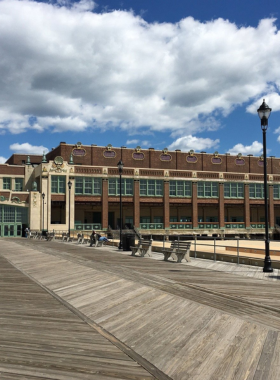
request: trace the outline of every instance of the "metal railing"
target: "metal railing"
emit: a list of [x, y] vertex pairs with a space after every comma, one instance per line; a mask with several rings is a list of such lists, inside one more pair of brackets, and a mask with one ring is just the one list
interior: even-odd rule
[[102, 228], [101, 223], [75, 223], [75, 230], [82, 231], [99, 230], [103, 229]]
[[233, 229], [238, 229], [242, 228], [243, 230], [245, 227], [245, 223], [243, 222], [225, 222], [224, 226], [226, 227], [224, 228]]
[[199, 222], [198, 224], [198, 228], [201, 229], [219, 229], [219, 222]]
[[190, 222], [170, 222], [170, 229], [192, 229], [192, 223]]
[[140, 229], [145, 229], [149, 230], [150, 229], [164, 229], [164, 224], [162, 223], [140, 223]]
[[[263, 266], [265, 254], [265, 247], [264, 240], [255, 239], [231, 238], [224, 239], [217, 237], [210, 238], [208, 237], [184, 235], [165, 235], [162, 244], [162, 248], [164, 249], [169, 247], [170, 243], [168, 239], [176, 240], [191, 241], [191, 256], [195, 258], [205, 259], [217, 261], [229, 262], [239, 264], [244, 264], [256, 266]], [[273, 261], [278, 268], [280, 268], [280, 246], [279, 251], [270, 247], [270, 255], [274, 256]], [[261, 242], [255, 247], [251, 244], [245, 245], [246, 241], [251, 243], [254, 242]], [[156, 250], [160, 252], [161, 247], [157, 244]], [[275, 257], [279, 257], [279, 260], [275, 260]]]

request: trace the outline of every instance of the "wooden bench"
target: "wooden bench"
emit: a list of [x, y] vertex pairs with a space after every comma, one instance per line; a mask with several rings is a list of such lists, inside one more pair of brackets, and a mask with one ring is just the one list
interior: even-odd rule
[[53, 232], [47, 232], [46, 236], [46, 240], [49, 241], [55, 240], [55, 233]]
[[77, 235], [77, 243], [79, 244], [83, 244], [84, 242], [84, 235], [79, 233]]
[[38, 232], [36, 231], [30, 231], [29, 238], [37, 239], [38, 237]]
[[102, 247], [105, 243], [105, 241], [104, 240], [100, 241], [99, 240], [95, 240], [95, 244], [92, 246], [97, 247]]
[[171, 242], [171, 246], [170, 249], [164, 249], [163, 251], [164, 257], [164, 261], [168, 261], [169, 258], [172, 257], [172, 259], [177, 261], [177, 263], [181, 263], [184, 258], [186, 262], [190, 262], [190, 250], [191, 242], [176, 240]]
[[66, 233], [62, 233], [62, 237], [61, 235], [62, 241], [67, 241], [68, 234]]
[[83, 239], [82, 244], [85, 244], [90, 243], [90, 236], [88, 235], [84, 235], [83, 233]]
[[143, 257], [146, 255], [150, 257], [152, 256], [152, 245], [153, 239], [148, 240], [140, 239], [139, 238], [138, 245], [135, 247], [130, 247], [131, 251], [132, 249], [132, 254], [130, 255], [134, 256], [139, 255], [137, 256]]

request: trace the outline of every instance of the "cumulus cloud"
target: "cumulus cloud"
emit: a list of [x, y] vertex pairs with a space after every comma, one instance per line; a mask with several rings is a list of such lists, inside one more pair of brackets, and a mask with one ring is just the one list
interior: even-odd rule
[[139, 145], [137, 146], [141, 145], [139, 146], [144, 147], [150, 146], [150, 141], [146, 140], [141, 141], [137, 139], [133, 139], [131, 140], [127, 140], [126, 144], [129, 145], [135, 145], [133, 146]]
[[131, 139], [133, 140], [128, 140], [126, 141], [126, 145], [135, 145], [139, 143], [139, 140], [135, 139]]
[[219, 143], [219, 139], [213, 140], [209, 138], [199, 138], [195, 136], [189, 135], [190, 136], [186, 136], [179, 138], [175, 141], [169, 146], [169, 149], [172, 150], [180, 149], [184, 151], [194, 150], [198, 151], [203, 150], [215, 149], [218, 147]]
[[15, 143], [11, 145], [10, 146], [10, 151], [11, 149], [14, 153], [33, 154], [40, 154], [47, 153], [49, 149], [43, 146], [34, 146], [28, 143], [18, 144], [20, 143]]
[[251, 145], [247, 146], [242, 145], [244, 144], [239, 143], [229, 150], [228, 153], [235, 155], [236, 155], [239, 153], [243, 154], [244, 155], [251, 154], [255, 155], [259, 155], [263, 153], [263, 144], [257, 141], [254, 141]]
[[260, 107], [263, 102], [264, 98], [267, 105], [272, 109], [272, 113], [274, 111], [280, 111], [280, 96], [279, 94], [275, 92], [270, 92], [272, 93], [268, 93], [262, 97], [259, 98], [247, 107], [246, 111], [250, 113], [255, 114], [257, 113], [257, 109]]
[[96, 3], [94, 1], [90, 0], [81, 0], [78, 2], [74, 2], [74, 3], [70, 0], [53, 0], [52, 3], [57, 4], [57, 5], [69, 8], [71, 8], [76, 11], [80, 12], [91, 11], [96, 7]]
[[8, 159], [2, 156], [0, 156], [0, 164], [2, 164], [6, 162], [7, 160]]
[[0, 76], [1, 80], [0, 93], [1, 104], [0, 128], [17, 134], [32, 128], [38, 131], [50, 130], [56, 132], [71, 130], [83, 131], [90, 127], [105, 130], [118, 127], [129, 132], [143, 128], [158, 131], [169, 131], [179, 136], [182, 131], [193, 134], [212, 127], [202, 122], [208, 117], [215, 124], [220, 115], [227, 115], [238, 105], [258, 98], [265, 93], [278, 92], [279, 84], [280, 36], [273, 19], [263, 19], [257, 27], [239, 27], [227, 20], [219, 19], [203, 23], [188, 17], [175, 24], [169, 23], [147, 23], [140, 17], [126, 11], [115, 11], [99, 14], [94, 12], [95, 2], [88, 0], [77, 2], [62, 0], [47, 3], [25, 0], [1, 0], [0, 5]]

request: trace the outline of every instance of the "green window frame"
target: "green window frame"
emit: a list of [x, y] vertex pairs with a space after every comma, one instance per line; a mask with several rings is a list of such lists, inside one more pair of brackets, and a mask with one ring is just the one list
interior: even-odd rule
[[101, 195], [101, 188], [102, 188], [101, 184], [102, 180], [101, 178], [89, 177], [76, 177], [75, 180], [75, 194], [90, 195]]
[[250, 183], [249, 186], [249, 198], [256, 198], [260, 199], [264, 198], [264, 184], [258, 183]]
[[22, 191], [23, 189], [23, 178], [15, 178], [15, 191]]
[[199, 181], [201, 182], [198, 182], [198, 198], [218, 198], [219, 194], [218, 187], [218, 182], [203, 181]]
[[172, 197], [191, 197], [192, 195], [192, 183], [191, 181], [175, 180], [171, 180], [169, 186], [169, 195]]
[[4, 205], [0, 205], [0, 223], [28, 223], [28, 208], [26, 207], [12, 206]]
[[280, 199], [280, 184], [274, 184], [273, 187], [273, 195], [274, 199]]
[[228, 182], [224, 184], [224, 197], [227, 198], [244, 198], [244, 185], [243, 183], [233, 182]]
[[[108, 182], [108, 194], [109, 196], [113, 196], [120, 195], [120, 179], [118, 178], [110, 178]], [[133, 196], [134, 191], [133, 190], [133, 186], [134, 180], [129, 178], [122, 178], [122, 195], [131, 196]]]
[[163, 181], [161, 180], [155, 180], [145, 179], [141, 179], [140, 182], [140, 196], [163, 196]]
[[9, 177], [4, 177], [3, 180], [3, 189], [6, 190], [11, 190], [11, 178]]
[[61, 194], [65, 194], [66, 184], [66, 177], [64, 176], [52, 175], [51, 178], [51, 193]]

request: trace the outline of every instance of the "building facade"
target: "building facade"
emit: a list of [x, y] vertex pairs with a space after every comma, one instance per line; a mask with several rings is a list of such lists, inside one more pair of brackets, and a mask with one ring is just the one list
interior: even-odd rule
[[[107, 230], [109, 226], [113, 229], [118, 229], [122, 223], [122, 227], [137, 227], [144, 234], [193, 234], [213, 236], [239, 235], [244, 236], [264, 234], [264, 224], [265, 220], [263, 186], [264, 158], [252, 156], [211, 154], [188, 152], [136, 148], [114, 148], [110, 144], [105, 147], [78, 143], [73, 145], [62, 142], [46, 155], [38, 156], [12, 155], [5, 164], [0, 165], [0, 236], [22, 236], [22, 232], [26, 226], [35, 231], [47, 230], [66, 231], [70, 230], [89, 231], [93, 229]], [[280, 224], [280, 158], [268, 157], [267, 162], [269, 205], [269, 231], [272, 236], [276, 225]], [[122, 176], [122, 222], [120, 219], [120, 177], [117, 164], [121, 158], [124, 164]]]

